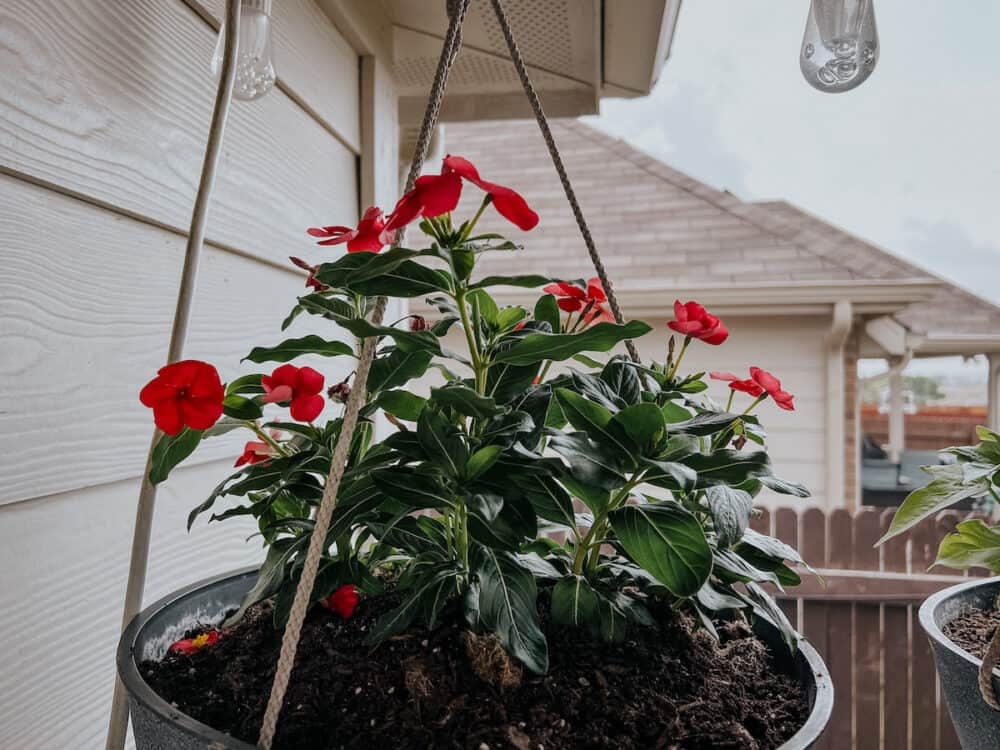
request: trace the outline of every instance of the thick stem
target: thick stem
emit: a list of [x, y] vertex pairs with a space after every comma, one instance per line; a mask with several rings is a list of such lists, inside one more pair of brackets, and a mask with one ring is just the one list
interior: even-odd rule
[[684, 341], [676, 359], [667, 377], [672, 380], [675, 377], [676, 373], [691, 340], [691, 336], [687, 336]]
[[257, 436], [279, 455], [286, 457], [292, 455], [272, 438], [254, 422], [247, 421], [246, 424]]
[[480, 352], [475, 339], [474, 331], [469, 316], [466, 304], [466, 294], [464, 290], [460, 290], [456, 293], [455, 298], [468, 347], [475, 377], [476, 392], [485, 396], [486, 374], [486, 369], [483, 365]]

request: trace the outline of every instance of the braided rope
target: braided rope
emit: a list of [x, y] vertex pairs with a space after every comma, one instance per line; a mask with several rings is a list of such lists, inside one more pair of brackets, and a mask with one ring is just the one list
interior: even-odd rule
[[[594, 267], [603, 285], [611, 309], [617, 323], [621, 325], [625, 321], [606, 270], [575, 194], [539, 99], [528, 74], [525, 64], [513, 35], [501, 0], [491, 0], [495, 14], [524, 90], [533, 111], [552, 160], [558, 174]], [[630, 356], [634, 362], [640, 362], [640, 357], [633, 342], [629, 340], [625, 342]]]
[[[325, 546], [326, 538], [346, 464], [351, 441], [366, 394], [366, 383], [377, 345], [376, 337], [364, 338], [353, 387], [346, 403], [341, 430], [332, 456], [330, 470], [316, 517], [314, 527], [284, 634], [271, 692], [263, 719], [258, 745], [263, 750], [270, 750], [294, 665], [303, 623], [311, 603], [313, 587]], [[460, 47], [460, 31], [471, 0], [448, 0], [450, 20], [408, 177], [405, 192], [410, 190], [420, 172], [439, 112], [449, 72]], [[383, 296], [378, 298], [370, 321], [375, 325], [381, 325], [388, 299]]]

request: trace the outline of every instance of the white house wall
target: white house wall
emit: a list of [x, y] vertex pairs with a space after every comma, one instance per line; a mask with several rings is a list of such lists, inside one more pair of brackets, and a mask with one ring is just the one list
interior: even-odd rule
[[[138, 390], [164, 362], [190, 213], [198, 181], [215, 90], [209, 67], [223, 0], [64, 3], [60, 0], [11, 0], [0, 5], [0, 277], [0, 477], [0, 726], [0, 747], [21, 750], [103, 747], [138, 486], [152, 425], [150, 412], [138, 403]], [[281, 341], [280, 321], [303, 290], [304, 276], [288, 269], [290, 253], [318, 262], [341, 251], [316, 247], [303, 231], [310, 225], [352, 222], [367, 202], [391, 203], [396, 193], [396, 100], [387, 72], [392, 62], [361, 57], [374, 51], [346, 39], [312, 0], [275, 2], [275, 36], [279, 86], [260, 101], [233, 104], [209, 221], [186, 355], [217, 362], [224, 379], [261, 366], [237, 365], [252, 345]], [[230, 468], [242, 440], [236, 436], [207, 444], [158, 493], [146, 602], [185, 584], [260, 559], [259, 545], [243, 541], [253, 529], [238, 520], [184, 532], [185, 515]], [[311, 362], [333, 380], [345, 371], [335, 359]], [[315, 318], [295, 323], [292, 335], [323, 331]]]

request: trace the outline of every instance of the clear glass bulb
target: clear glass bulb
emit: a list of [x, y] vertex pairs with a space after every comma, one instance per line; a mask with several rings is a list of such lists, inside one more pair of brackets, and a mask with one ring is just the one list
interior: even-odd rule
[[800, 54], [800, 68], [807, 82], [816, 89], [828, 93], [837, 93], [852, 90], [868, 79], [875, 67], [879, 53], [879, 46], [872, 0], [812, 0]]
[[[236, 65], [236, 75], [233, 96], [241, 100], [252, 100], [261, 97], [273, 87], [276, 79], [272, 53], [270, 9], [272, 0], [243, 0], [241, 5]], [[226, 27], [224, 23], [219, 31], [217, 43], [211, 63], [212, 75], [219, 81], [224, 53]]]

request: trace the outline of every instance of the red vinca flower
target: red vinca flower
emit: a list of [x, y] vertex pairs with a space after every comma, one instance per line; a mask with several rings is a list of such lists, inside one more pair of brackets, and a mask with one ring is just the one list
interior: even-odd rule
[[728, 337], [729, 333], [726, 327], [719, 318], [709, 313], [697, 302], [692, 301], [682, 304], [678, 299], [674, 304], [675, 320], [668, 323], [668, 327], [677, 332], [691, 338], [695, 338], [713, 345], [718, 345], [724, 342]]
[[449, 155], [443, 160], [441, 174], [420, 176], [415, 182], [414, 188], [400, 199], [386, 223], [386, 230], [394, 230], [407, 225], [419, 215], [429, 219], [455, 210], [460, 198], [463, 178], [489, 194], [498, 212], [522, 230], [529, 230], [538, 224], [538, 216], [527, 204], [523, 197], [511, 188], [483, 180], [474, 165], [465, 158]]
[[391, 234], [387, 231], [386, 222], [382, 210], [376, 207], [369, 207], [365, 212], [356, 229], [344, 226], [314, 227], [307, 230], [312, 237], [326, 238], [318, 242], [319, 245], [334, 245], [347, 242], [347, 252], [378, 252], [387, 244], [391, 243]]
[[566, 312], [577, 312], [590, 308], [587, 313], [588, 323], [598, 321], [613, 322], [613, 317], [604, 306], [607, 300], [606, 294], [599, 278], [595, 277], [588, 280], [585, 288], [582, 283], [564, 282], [559, 282], [544, 287], [543, 291], [556, 296], [559, 308]]
[[184, 360], [167, 365], [159, 370], [157, 376], [140, 391], [140, 400], [143, 405], [153, 409], [155, 424], [164, 432], [170, 435], [176, 435], [186, 426], [196, 430], [204, 430], [214, 425], [223, 412], [224, 389], [216, 368], [208, 363], [196, 360]]
[[786, 391], [782, 390], [780, 381], [770, 373], [758, 367], [750, 367], [750, 373], [752, 378], [762, 389], [768, 393], [774, 401], [776, 405], [783, 409], [791, 411], [794, 410], [793, 395]]
[[175, 642], [168, 648], [171, 652], [190, 655], [204, 647], [215, 645], [219, 640], [221, 636], [219, 630], [212, 629], [194, 638], [184, 639]]
[[254, 464], [268, 460], [273, 457], [273, 452], [269, 445], [262, 441], [248, 441], [245, 445], [244, 450], [240, 457], [236, 461], [234, 466], [237, 467], [247, 464]]
[[291, 255], [289, 258], [293, 264], [300, 268], [309, 272], [305, 285], [312, 288], [317, 292], [327, 291], [330, 287], [321, 283], [315, 278], [315, 274], [319, 266], [309, 264], [305, 261]]
[[324, 384], [324, 375], [307, 366], [300, 368], [290, 364], [285, 364], [275, 369], [271, 375], [262, 377], [261, 383], [265, 390], [264, 403], [290, 403], [290, 411], [292, 418], [298, 421], [311, 422], [320, 414], [324, 407], [324, 400], [321, 394]]
[[493, 204], [501, 215], [522, 230], [527, 231], [533, 229], [539, 221], [539, 217], [528, 205], [524, 198], [511, 188], [483, 180], [474, 165], [463, 157], [448, 155], [443, 162], [443, 169], [451, 170], [489, 194]]
[[716, 372], [714, 371], [709, 373], [710, 378], [717, 380], [729, 382], [729, 387], [733, 390], [747, 393], [754, 397], [760, 397], [764, 392], [763, 388], [751, 379], [741, 379], [733, 373], [725, 372]]
[[345, 584], [337, 589], [335, 592], [320, 601], [320, 605], [332, 612], [337, 613], [342, 619], [347, 619], [351, 617], [359, 601], [359, 596], [355, 587], [351, 584]]

